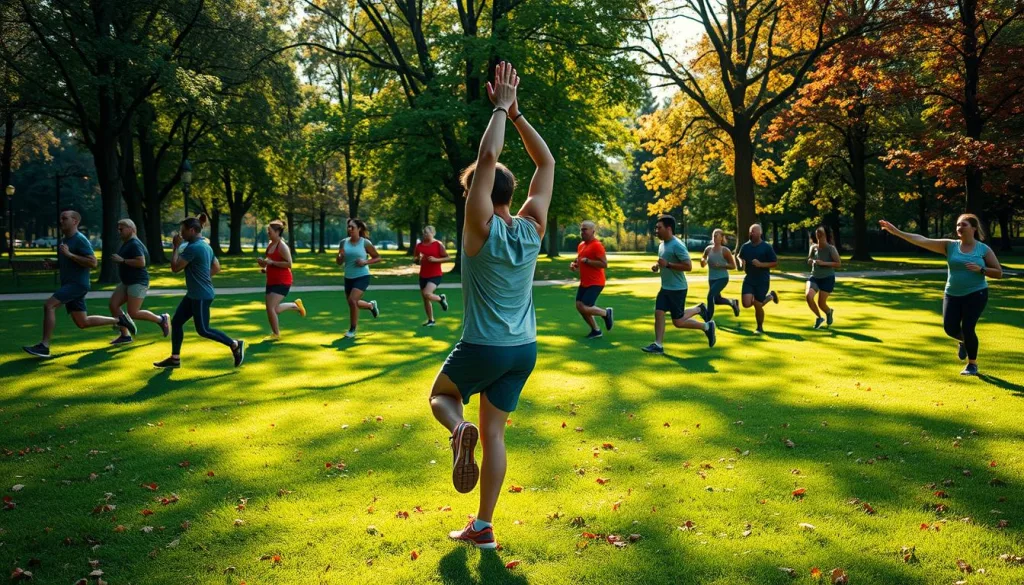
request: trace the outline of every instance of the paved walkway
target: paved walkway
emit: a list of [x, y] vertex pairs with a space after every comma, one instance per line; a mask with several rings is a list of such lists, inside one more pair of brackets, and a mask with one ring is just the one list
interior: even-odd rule
[[[909, 269], [905, 270], [840, 272], [836, 279], [880, 278], [925, 275], [945, 274], [947, 269]], [[42, 301], [48, 299], [52, 292], [1, 294], [0, 302], [15, 301]], [[266, 288], [261, 287], [218, 287], [216, 291], [218, 296], [231, 295], [246, 295], [263, 294]], [[312, 286], [293, 286], [291, 293], [320, 292], [344, 292], [344, 285], [314, 285]], [[418, 284], [392, 284], [380, 285], [374, 284], [372, 290], [399, 291], [419, 291]], [[625, 279], [608, 279], [607, 285], [635, 283], [655, 283], [660, 281], [660, 277], [645, 277]], [[577, 285], [578, 280], [541, 280], [533, 282], [535, 287]], [[772, 274], [773, 280], [805, 280], [808, 273], [796, 273], [780, 272]], [[183, 296], [186, 290], [177, 289], [151, 289], [147, 296]], [[89, 292], [89, 300], [108, 299], [113, 294], [112, 289]], [[695, 282], [706, 282], [706, 276], [688, 276], [688, 280]], [[456, 288], [459, 283], [447, 283], [440, 288]], [[1016, 273], [1004, 272], [1006, 277], [1016, 276]]]

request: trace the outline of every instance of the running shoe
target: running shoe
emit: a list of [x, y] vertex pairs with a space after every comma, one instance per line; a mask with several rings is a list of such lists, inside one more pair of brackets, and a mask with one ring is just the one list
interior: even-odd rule
[[434, 327], [437, 323], [433, 320], [429, 320], [422, 324], [423, 327]]
[[110, 345], [122, 345], [130, 343], [134, 340], [131, 336], [121, 335], [115, 339], [110, 342]]
[[764, 329], [761, 327], [757, 327], [754, 333], [757, 335], [764, 335], [765, 333]]
[[774, 291], [770, 291], [769, 295], [774, 303], [777, 304], [779, 303], [779, 299], [778, 294]]
[[272, 333], [264, 338], [263, 340], [272, 342], [281, 340], [280, 339], [280, 334], [274, 334]]
[[817, 317], [815, 321], [814, 328], [815, 329], [820, 329], [821, 327], [825, 322], [825, 318], [819, 317]]
[[306, 317], [307, 313], [306, 309], [304, 306], [302, 299], [296, 299], [295, 302], [301, 317]]
[[161, 315], [161, 319], [160, 326], [162, 330], [163, 337], [167, 337], [170, 333], [170, 315], [166, 313]]
[[493, 530], [491, 526], [486, 527], [482, 530], [478, 531], [473, 529], [474, 521], [470, 520], [464, 529], [450, 532], [449, 537], [454, 540], [470, 543], [478, 548], [492, 550], [497, 548], [497, 544], [494, 537]]
[[603, 336], [602, 332], [598, 329], [593, 329], [586, 337], [586, 339], [595, 339], [603, 337]]
[[735, 317], [739, 317], [740, 313], [740, 308], [738, 299], [734, 299], [730, 301], [734, 314]]
[[969, 364], [959, 373], [963, 376], [975, 376], [979, 375], [978, 366], [975, 364]]
[[137, 334], [137, 326], [131, 318], [127, 313], [121, 313], [118, 319], [118, 325], [126, 329], [129, 333], [129, 335], [133, 336]]
[[606, 329], [608, 332], [612, 329], [614, 324], [613, 309], [612, 307], [606, 307], [606, 314], [603, 318]]
[[180, 367], [180, 359], [171, 357], [169, 357], [159, 362], [155, 362], [153, 365], [157, 368], [175, 369]]
[[449, 307], [446, 295], [445, 294], [441, 294], [439, 295], [440, 299], [440, 305], [443, 311], [447, 311]]
[[966, 348], [963, 342], [959, 342], [958, 347], [958, 358], [962, 361], [966, 360], [968, 356]]
[[376, 319], [379, 315], [379, 310], [378, 306], [377, 301], [373, 300], [375, 301], [370, 301], [371, 306], [370, 310], [371, 314]]
[[49, 347], [44, 345], [41, 342], [33, 346], [23, 346], [22, 349], [26, 352], [34, 356], [42, 358], [52, 358]]
[[697, 307], [699, 311], [700, 316], [706, 324], [709, 320], [708, 315], [708, 311], [707, 307], [705, 303], [701, 302]]
[[827, 313], [826, 316], [826, 325], [830, 327], [833, 323], [834, 319], [833, 317], [834, 311], [835, 310], [830, 308]]
[[235, 348], [231, 350], [234, 360], [234, 367], [238, 367], [242, 364], [244, 360], [245, 350], [245, 341], [238, 339], [240, 340], [236, 340], [237, 344]]
[[717, 327], [713, 320], [707, 323], [707, 328], [704, 332], [708, 339], [709, 347], [713, 348], [715, 345], [717, 340], [716, 331]]
[[453, 453], [453, 464], [452, 479], [455, 489], [461, 493], [469, 493], [476, 485], [479, 479], [480, 472], [479, 467], [475, 460], [475, 450], [479, 437], [479, 429], [470, 422], [464, 421], [457, 425], [451, 438], [451, 445]]
[[642, 350], [647, 353], [659, 354], [663, 354], [664, 350], [662, 346], [660, 346], [655, 343], [652, 343], [647, 346], [643, 347]]
[[345, 338], [350, 339], [355, 338], [356, 336], [356, 330], [352, 329], [349, 329], [344, 335]]

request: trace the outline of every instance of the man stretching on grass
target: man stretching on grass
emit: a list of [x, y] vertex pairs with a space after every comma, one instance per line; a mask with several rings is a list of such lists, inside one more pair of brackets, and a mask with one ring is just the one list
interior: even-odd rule
[[709, 347], [714, 347], [716, 340], [716, 325], [712, 319], [703, 324], [692, 318], [699, 314], [705, 315], [706, 308], [699, 305], [686, 310], [685, 305], [688, 288], [685, 272], [692, 270], [692, 262], [687, 249], [674, 235], [675, 219], [667, 214], [658, 217], [655, 228], [656, 235], [663, 241], [659, 247], [658, 262], [652, 266], [652, 271], [661, 273], [661, 288], [656, 298], [655, 313], [655, 341], [641, 349], [648, 353], [664, 354], [663, 343], [666, 324], [665, 314], [670, 313], [674, 327], [702, 330], [708, 339]]
[[52, 334], [56, 323], [56, 310], [63, 304], [77, 327], [82, 329], [106, 326], [120, 326], [132, 335], [136, 334], [136, 325], [126, 314], [122, 314], [117, 318], [88, 315], [85, 298], [90, 289], [90, 269], [97, 267], [97, 261], [90, 243], [78, 229], [82, 216], [72, 209], [61, 212], [59, 220], [63, 237], [58, 250], [59, 254], [58, 263], [61, 287], [44, 303], [43, 333], [41, 342], [33, 346], [23, 346], [23, 350], [36, 357], [51, 358], [50, 347]]
[[736, 255], [740, 268], [744, 269], [745, 275], [742, 286], [742, 303], [744, 308], [754, 307], [756, 320], [756, 334], [763, 334], [764, 311], [763, 307], [770, 300], [777, 304], [780, 302], [777, 293], [770, 290], [770, 269], [778, 265], [777, 257], [771, 245], [762, 239], [762, 227], [758, 224], [753, 224], [749, 229], [749, 241], [743, 244]]
[[[244, 340], [233, 340], [222, 332], [209, 327], [210, 307], [216, 295], [211, 278], [220, 271], [220, 264], [207, 242], [200, 237], [202, 225], [197, 218], [186, 218], [180, 224], [180, 234], [176, 234], [173, 239], [173, 253], [171, 267], [174, 274], [184, 270], [187, 290], [185, 297], [181, 300], [171, 321], [172, 352], [170, 357], [153, 364], [159, 368], [180, 368], [180, 352], [184, 334], [183, 329], [185, 324], [192, 318], [197, 333], [201, 336], [218, 342], [230, 348], [232, 352], [235, 367], [240, 366], [244, 359]], [[188, 243], [184, 248], [179, 247], [183, 241]]]
[[[462, 184], [467, 190], [463, 246], [462, 286], [464, 302], [464, 328], [462, 338], [448, 357], [435, 380], [429, 401], [435, 418], [452, 433], [453, 465], [452, 480], [457, 491], [468, 494], [480, 480], [479, 513], [461, 530], [450, 532], [449, 537], [489, 550], [497, 547], [491, 523], [507, 467], [504, 434], [509, 413], [515, 410], [521, 392], [534, 367], [537, 355], [535, 310], [532, 293], [532, 281], [551, 199], [555, 162], [545, 142], [518, 111], [516, 92], [519, 80], [512, 66], [503, 62], [496, 67], [493, 85], [488, 83], [488, 95], [495, 106], [488, 126], [481, 140], [477, 160], [462, 173]], [[509, 211], [516, 180], [506, 167], [497, 162], [503, 147], [506, 121], [512, 119], [536, 168], [524, 205], [514, 217]], [[463, 419], [463, 407], [474, 394], [480, 394], [479, 427]], [[473, 455], [479, 437], [483, 448], [482, 471], [478, 466]]]
[[597, 299], [605, 285], [605, 270], [607, 263], [606, 251], [602, 243], [595, 236], [596, 225], [593, 221], [587, 220], [580, 224], [581, 241], [578, 246], [576, 259], [570, 263], [570, 270], [580, 273], [580, 282], [576, 296], [576, 308], [590, 328], [587, 339], [602, 338], [602, 333], [596, 324], [594, 316], [601, 317], [608, 332], [614, 326], [613, 309], [596, 307]]

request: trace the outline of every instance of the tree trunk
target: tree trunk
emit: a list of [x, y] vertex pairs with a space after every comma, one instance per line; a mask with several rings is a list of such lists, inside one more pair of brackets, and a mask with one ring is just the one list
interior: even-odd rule
[[405, 250], [403, 234], [402, 230], [400, 228], [396, 228], [397, 246], [397, 250], [401, 251]]
[[[11, 184], [13, 152], [13, 140], [15, 121], [13, 112], [9, 110], [4, 117], [5, 130], [2, 151], [0, 151], [0, 221], [4, 222], [3, 229], [0, 229], [0, 234], [6, 233], [9, 228], [8, 211], [8, 199], [4, 190]], [[0, 243], [0, 253], [8, 253], [8, 238], [4, 237]]]
[[415, 253], [417, 237], [422, 231], [421, 219], [417, 218], [410, 222], [409, 229], [410, 227], [410, 244], [406, 255], [413, 256]]
[[780, 251], [779, 244], [778, 225], [778, 221], [772, 221], [772, 247], [776, 252]]
[[145, 241], [149, 250], [151, 263], [164, 263], [168, 260], [163, 250], [162, 237], [162, 202], [159, 186], [159, 167], [151, 134], [152, 124], [152, 118], [147, 117], [149, 110], [142, 110], [137, 127], [138, 149], [142, 183], [141, 203], [143, 220], [146, 226], [145, 235]]
[[1011, 209], [1008, 207], [1003, 207], [999, 210], [998, 217], [1001, 235], [1000, 252], [1008, 252], [1012, 251], [1012, 245], [1011, 238], [1012, 234], [1011, 227]]
[[918, 209], [917, 230], [919, 234], [927, 237], [929, 236], [928, 229], [928, 199], [923, 192], [918, 200]]
[[211, 207], [209, 215], [210, 225], [210, 244], [216, 255], [225, 255], [220, 243], [220, 228], [222, 211], [217, 204], [216, 200], [214, 200]]
[[229, 220], [229, 244], [228, 255], [242, 255], [241, 238], [241, 233], [244, 217], [244, 213], [238, 209], [233, 205], [230, 209]]
[[784, 225], [782, 233], [782, 249], [786, 252], [789, 248], [789, 230], [788, 225]]
[[852, 184], [854, 192], [853, 220], [854, 226], [854, 236], [852, 261], [872, 261], [869, 247], [866, 211], [867, 198], [866, 169], [867, 158], [865, 154], [866, 148], [863, 138], [863, 134], [854, 129], [854, 134], [848, 138], [848, 150], [851, 166]]
[[736, 203], [736, 220], [737, 248], [742, 243], [740, 234], [747, 234], [750, 226], [757, 222], [753, 173], [753, 147], [749, 125], [743, 124], [741, 119], [737, 119], [732, 137], [734, 148], [734, 173], [733, 177]]
[[319, 212], [319, 253], [323, 254], [326, 253], [326, 239], [325, 235], [326, 217], [326, 210], [322, 205]]
[[[110, 132], [101, 130], [97, 135], [92, 149], [101, 195], [101, 225], [102, 253], [99, 274], [99, 283], [116, 283], [120, 281], [118, 268], [111, 258], [118, 251], [120, 239], [118, 235], [117, 228], [119, 202], [121, 198], [122, 184], [119, 169], [117, 137]], [[101, 114], [101, 120], [105, 117]]]
[[123, 198], [127, 208], [128, 217], [137, 225], [137, 237], [143, 242], [148, 242], [144, 215], [142, 194], [139, 189], [138, 178], [135, 162], [134, 138], [129, 127], [121, 136], [121, 171], [123, 190]]
[[[978, 17], [978, 0], [964, 0], [958, 3], [961, 22], [961, 48], [963, 59], [963, 99], [961, 108], [965, 126], [965, 136], [976, 141], [981, 141], [984, 125], [984, 120], [978, 101], [978, 92], [981, 64], [977, 32], [979, 28]], [[988, 202], [983, 187], [983, 170], [975, 164], [968, 163], [965, 167], [965, 210], [978, 216], [983, 226], [987, 227], [991, 222], [989, 215]]]
[[559, 257], [559, 244], [557, 216], [551, 214], [548, 218], [547, 231], [548, 229], [548, 247], [547, 256], [550, 258], [554, 258]]
[[[290, 209], [288, 209], [285, 214], [286, 216], [288, 236], [288, 244], [290, 249], [295, 253], [298, 251], [295, 245], [295, 225], [294, 212]], [[291, 193], [289, 190], [289, 198], [291, 197]]]

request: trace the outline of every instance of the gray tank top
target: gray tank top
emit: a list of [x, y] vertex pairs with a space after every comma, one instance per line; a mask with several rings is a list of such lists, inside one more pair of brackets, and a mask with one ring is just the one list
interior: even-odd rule
[[[833, 260], [832, 252], [836, 250], [834, 246], [830, 244], [823, 248], [814, 243], [809, 256], [819, 261], [832, 262]], [[813, 278], [825, 278], [835, 276], [835, 269], [832, 267], [827, 267], [816, 265], [812, 271]]]
[[729, 273], [727, 267], [728, 263], [725, 258], [724, 253], [724, 247], [720, 247], [716, 253], [713, 246], [708, 246], [706, 250], [708, 254], [707, 258], [708, 268], [708, 280], [711, 281], [729, 277]]

